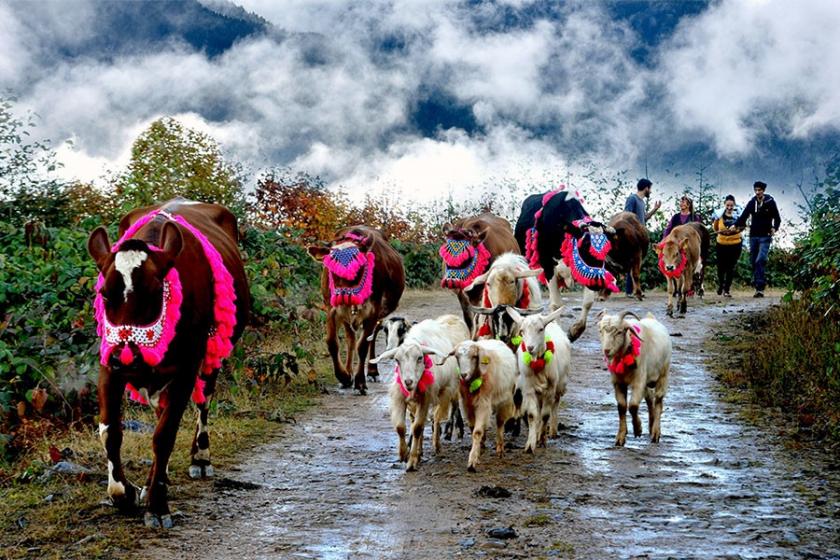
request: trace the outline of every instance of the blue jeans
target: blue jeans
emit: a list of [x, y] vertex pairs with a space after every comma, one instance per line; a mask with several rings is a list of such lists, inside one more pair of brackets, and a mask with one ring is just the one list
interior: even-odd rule
[[629, 270], [626, 276], [626, 280], [625, 293], [628, 295], [632, 295], [634, 294], [632, 277], [632, 274]]
[[753, 274], [754, 286], [757, 291], [763, 291], [766, 286], [766, 279], [765, 270], [772, 238], [768, 236], [763, 237], [750, 237], [750, 258], [753, 270]]

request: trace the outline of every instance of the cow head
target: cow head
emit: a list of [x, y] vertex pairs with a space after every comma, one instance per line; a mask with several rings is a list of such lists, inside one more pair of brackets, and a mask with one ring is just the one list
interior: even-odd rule
[[[96, 286], [98, 291], [94, 306], [97, 311], [97, 319], [100, 323], [103, 348], [107, 344], [122, 344], [123, 348], [118, 361], [116, 353], [102, 354], [103, 364], [115, 367], [132, 365], [138, 357], [135, 337], [147, 335], [149, 343], [165, 340], [166, 345], [174, 334], [174, 325], [157, 330], [164, 322], [163, 314], [165, 307], [170, 321], [177, 321], [177, 307], [180, 303], [180, 287], [169, 286], [169, 291], [165, 291], [164, 284], [170, 272], [177, 275], [173, 269], [175, 261], [183, 248], [183, 238], [180, 229], [172, 222], [168, 222], [161, 229], [159, 247], [150, 245], [141, 239], [127, 239], [116, 248], [111, 247], [106, 230], [101, 227], [93, 231], [88, 240], [88, 249], [100, 272], [100, 278]], [[145, 362], [149, 352], [154, 355], [155, 350], [143, 345], [143, 357]], [[167, 308], [164, 302], [165, 298], [174, 303]], [[103, 320], [111, 326], [102, 327]]]
[[367, 269], [370, 260], [368, 255], [371, 251], [374, 239], [371, 234], [360, 229], [352, 228], [338, 233], [329, 245], [324, 244], [308, 247], [308, 252], [312, 258], [324, 264], [330, 273], [332, 286], [338, 291], [359, 288], [366, 277], [371, 271]]
[[685, 249], [688, 243], [687, 237], [679, 240], [669, 236], [661, 243], [655, 245], [655, 249], [658, 255], [662, 267], [665, 271], [670, 272], [676, 271], [680, 266], [684, 257]]
[[88, 250], [104, 279], [100, 292], [103, 298], [107, 318], [112, 324], [144, 325], [154, 321], [158, 316], [162, 307], [163, 279], [172, 268], [183, 247], [183, 239], [180, 229], [172, 222], [167, 222], [163, 227], [160, 234], [159, 248], [148, 245], [144, 240], [128, 239], [120, 245], [117, 251], [113, 252], [104, 227], [99, 227], [92, 232], [88, 241]]
[[474, 247], [480, 244], [485, 240], [488, 233], [488, 229], [483, 229], [479, 231], [475, 231], [467, 228], [455, 228], [450, 224], [446, 224], [443, 228], [444, 237], [456, 241], [469, 241]]

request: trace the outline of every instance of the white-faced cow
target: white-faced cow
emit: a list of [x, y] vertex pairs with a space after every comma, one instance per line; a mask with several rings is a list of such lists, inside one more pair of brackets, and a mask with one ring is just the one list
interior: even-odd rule
[[[311, 256], [324, 264], [321, 279], [321, 291], [325, 303], [328, 307], [327, 326], [327, 344], [337, 379], [346, 389], [353, 385], [361, 394], [365, 394], [367, 388], [365, 376], [366, 367], [370, 369], [371, 377], [376, 375], [376, 366], [367, 362], [374, 357], [374, 340], [372, 336], [379, 321], [397, 308], [405, 286], [405, 277], [402, 258], [388, 243], [384, 234], [380, 230], [360, 225], [340, 229], [329, 246], [313, 246], [308, 249]], [[345, 329], [347, 348], [345, 364], [340, 363], [337, 329], [341, 326]], [[354, 355], [359, 357], [353, 378], [350, 373], [354, 370]]]
[[650, 242], [647, 229], [633, 212], [619, 212], [610, 219], [609, 226], [615, 230], [615, 234], [611, 238], [611, 249], [607, 256], [607, 268], [616, 275], [625, 273], [631, 275], [633, 286], [633, 293], [637, 299], [642, 300], [644, 296], [641, 286], [640, 277], [641, 267], [644, 259], [647, 254]]
[[485, 213], [478, 216], [461, 219], [444, 227], [446, 240], [438, 252], [444, 261], [442, 287], [454, 290], [459, 301], [464, 319], [471, 332], [474, 326], [470, 305], [477, 306], [481, 303], [484, 285], [475, 285], [471, 290], [465, 290], [476, 278], [485, 273], [497, 256], [508, 252], [519, 253], [519, 249], [508, 221], [491, 213]]
[[681, 226], [675, 227], [663, 241], [656, 246], [656, 250], [659, 257], [659, 269], [666, 278], [668, 283], [668, 299], [667, 314], [672, 317], [674, 308], [674, 297], [678, 299], [679, 314], [685, 314], [687, 307], [687, 293], [691, 288], [696, 276], [701, 274], [703, 266], [701, 255], [701, 237], [695, 225], [699, 224], [690, 223]]
[[605, 298], [618, 290], [614, 276], [605, 268], [605, 259], [611, 248], [610, 237], [614, 235], [614, 230], [591, 219], [583, 206], [579, 193], [568, 191], [562, 185], [559, 189], [542, 194], [531, 195], [524, 200], [515, 230], [515, 237], [531, 267], [544, 270], [540, 280], [548, 284], [552, 309], [561, 307], [556, 276], [560, 262], [568, 268], [572, 278], [585, 288], [581, 316], [570, 328], [569, 339], [575, 341], [585, 330], [587, 316], [598, 294]]
[[[146, 526], [168, 528], [172, 526], [167, 497], [167, 469], [182, 415], [192, 395], [199, 408], [198, 423], [192, 446], [191, 477], [212, 476], [207, 428], [207, 406], [214, 391], [221, 360], [229, 355], [248, 318], [250, 298], [247, 281], [237, 246], [237, 227], [234, 215], [221, 206], [176, 199], [164, 204], [133, 210], [120, 221], [118, 242], [111, 246], [104, 226], [91, 232], [87, 247], [100, 272], [94, 305], [101, 340], [98, 391], [100, 411], [99, 434], [108, 458], [108, 493], [114, 505], [126, 511], [146, 500]], [[126, 479], [121, 462], [122, 425], [121, 402], [126, 388], [136, 400], [147, 401], [157, 409], [158, 421], [153, 437], [154, 461], [142, 492]]]

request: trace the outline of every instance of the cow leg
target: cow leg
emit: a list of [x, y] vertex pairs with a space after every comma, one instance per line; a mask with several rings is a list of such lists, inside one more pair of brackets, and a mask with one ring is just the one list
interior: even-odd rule
[[151, 469], [146, 496], [147, 511], [145, 515], [145, 523], [147, 527], [168, 529], [173, 526], [168, 505], [167, 486], [167, 470], [181, 418], [190, 398], [191, 388], [182, 384], [177, 386], [173, 384], [169, 391], [169, 398], [161, 405], [162, 411], [153, 438], [153, 445], [154, 461]]
[[105, 451], [108, 462], [108, 494], [114, 506], [124, 512], [131, 511], [138, 505], [139, 489], [128, 481], [124, 473], [121, 461], [121, 447], [123, 436], [121, 414], [121, 405], [126, 383], [123, 379], [102, 367], [99, 374], [98, 392], [100, 412], [99, 437]]
[[345, 371], [349, 374], [354, 371], [354, 355], [357, 350], [356, 337], [355, 331], [347, 324], [344, 325], [345, 335], [346, 350]]
[[218, 370], [215, 370], [206, 381], [204, 390], [205, 402], [197, 405], [197, 424], [191, 450], [191, 464], [189, 468], [189, 477], [195, 479], [210, 477], [214, 476], [214, 470], [211, 463], [210, 456], [210, 448], [208, 426], [208, 415], [210, 403], [214, 392]]
[[633, 262], [631, 270], [631, 275], [633, 283], [633, 288], [635, 297], [640, 301], [644, 299], [644, 295], [642, 289], [640, 280], [641, 264], [641, 260], [637, 260]]
[[475, 327], [472, 313], [469, 309], [471, 303], [466, 293], [462, 290], [457, 290], [456, 295], [460, 304], [465, 323], [466, 323], [468, 330], [472, 333]]
[[673, 302], [676, 291], [676, 281], [670, 277], [667, 281], [668, 285], [668, 297], [667, 312], [666, 312], [669, 317], [673, 317], [674, 304]]
[[369, 349], [372, 344], [368, 339], [376, 327], [377, 323], [377, 318], [369, 318], [363, 322], [363, 334], [359, 337], [357, 350], [359, 362], [355, 376], [354, 387], [361, 395], [365, 395], [367, 390], [366, 379], [366, 372], [368, 368], [367, 358], [369, 353]]
[[336, 314], [335, 308], [331, 308], [328, 313], [326, 326], [327, 332], [327, 343], [328, 349], [333, 365], [335, 374], [342, 387], [349, 388], [351, 383], [350, 376], [347, 371], [341, 364], [338, 357], [339, 349], [337, 333]]
[[376, 357], [376, 349], [375, 351], [377, 337], [382, 328], [378, 320], [373, 330], [372, 339], [369, 344], [368, 360], [366, 360], [367, 376], [374, 382], [378, 381], [379, 373], [377, 364], [371, 364], [370, 361]]
[[571, 327], [569, 331], [569, 338], [572, 343], [585, 331], [588, 314], [596, 298], [597, 293], [589, 288], [584, 288], [583, 300], [581, 313], [579, 319]]
[[627, 430], [626, 420], [627, 404], [627, 385], [619, 382], [614, 382], [614, 387], [615, 395], [619, 417], [619, 429], [615, 441], [615, 445], [620, 447], [625, 445]]
[[690, 280], [684, 276], [681, 280], [682, 288], [679, 294], [679, 313], [684, 316], [687, 310], [687, 292], [690, 284]]

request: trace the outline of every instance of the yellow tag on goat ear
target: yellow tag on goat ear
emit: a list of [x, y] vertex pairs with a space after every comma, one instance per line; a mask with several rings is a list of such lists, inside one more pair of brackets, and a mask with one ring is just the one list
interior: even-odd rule
[[484, 357], [482, 357], [481, 362], [482, 365], [486, 365], [490, 363], [490, 358], [486, 356]]

